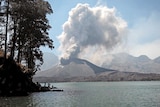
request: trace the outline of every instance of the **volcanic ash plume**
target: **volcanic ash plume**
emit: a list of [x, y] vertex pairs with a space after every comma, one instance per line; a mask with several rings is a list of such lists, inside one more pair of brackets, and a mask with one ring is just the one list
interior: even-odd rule
[[62, 53], [61, 57], [64, 59], [76, 58], [81, 57], [79, 58], [84, 58], [84, 57], [93, 61], [96, 63], [100, 60], [102, 61], [102, 59], [105, 60], [104, 55], [105, 54], [110, 51], [118, 44], [123, 40], [123, 38], [126, 34], [127, 23], [121, 18], [122, 17], [117, 16], [115, 8], [109, 8], [105, 6], [101, 6], [91, 7], [87, 4], [77, 4], [77, 6], [70, 11], [68, 20], [63, 24], [63, 30], [62, 34], [58, 37], [60, 41], [60, 45], [61, 44], [59, 48]]

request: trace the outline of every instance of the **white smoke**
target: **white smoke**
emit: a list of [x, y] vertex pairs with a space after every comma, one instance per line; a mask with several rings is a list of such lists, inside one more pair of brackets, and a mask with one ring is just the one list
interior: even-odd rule
[[87, 4], [77, 4], [77, 6], [70, 11], [68, 20], [63, 24], [63, 30], [62, 34], [58, 37], [60, 41], [60, 46], [59, 48], [62, 53], [61, 57], [65, 59], [81, 57], [79, 58], [86, 58], [93, 62], [97, 64], [98, 63], [105, 61], [105, 55], [110, 51], [116, 46], [122, 42], [123, 38], [126, 34], [127, 23], [120, 17], [117, 15], [116, 10], [115, 8], [109, 8], [105, 6], [101, 6], [91, 7]]

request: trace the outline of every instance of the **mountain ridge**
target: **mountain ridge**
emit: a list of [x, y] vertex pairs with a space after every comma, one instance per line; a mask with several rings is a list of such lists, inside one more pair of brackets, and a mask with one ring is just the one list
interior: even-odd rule
[[73, 81], [71, 82], [78, 81], [76, 82], [81, 81], [139, 81], [143, 80], [147, 81], [154, 80], [160, 80], [160, 75], [159, 73], [160, 69], [160, 65], [159, 61], [160, 57], [158, 57], [154, 59], [153, 60], [144, 55], [138, 56], [140, 57], [135, 57], [126, 53], [119, 53], [121, 54], [117, 54], [113, 55], [113, 60], [108, 64], [104, 64], [103, 67], [98, 66], [84, 59], [73, 58], [68, 60], [62, 59], [60, 61], [61, 63], [49, 69], [42, 72], [38, 72], [34, 77], [34, 80], [40, 82], [64, 82], [69, 81], [67, 82]]
[[38, 76], [41, 77], [62, 77], [66, 76], [67, 77], [82, 76], [93, 76], [100, 73], [105, 72], [110, 72], [115, 71], [115, 70], [103, 68], [93, 64], [90, 62], [86, 60], [82, 59], [75, 58], [73, 59], [65, 60], [61, 61], [64, 63], [60, 64], [59, 64], [53, 67], [48, 70], [42, 72], [38, 72], [36, 75], [38, 78]]
[[102, 67], [108, 68], [110, 69], [114, 69], [120, 71], [134, 72], [145, 73], [160, 73], [160, 63], [157, 62], [160, 61], [160, 57], [158, 57], [155, 59], [151, 59], [147, 56], [146, 55], [142, 55], [138, 57], [135, 57], [131, 55], [124, 53], [126, 54], [119, 54], [113, 55], [113, 58], [111, 62], [109, 63], [103, 63]]

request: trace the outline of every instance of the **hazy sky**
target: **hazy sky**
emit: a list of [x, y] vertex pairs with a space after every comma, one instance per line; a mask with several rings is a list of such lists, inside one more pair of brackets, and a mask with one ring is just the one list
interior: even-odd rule
[[[67, 34], [63, 36], [63, 34], [68, 33], [68, 35], [72, 33], [76, 32], [76, 28], [77, 27], [81, 28], [82, 25], [78, 25], [81, 23], [77, 23], [77, 26], [71, 26], [73, 25], [76, 20], [72, 18], [72, 15], [77, 12], [83, 12], [77, 9], [81, 8], [85, 8], [83, 4], [88, 3], [87, 8], [94, 11], [97, 7], [106, 7], [106, 9], [114, 9], [113, 15], [112, 13], [110, 14], [114, 16], [116, 22], [118, 20], [117, 24], [123, 24], [126, 23], [127, 36], [124, 36], [123, 39], [125, 42], [122, 43], [118, 46], [114, 46], [112, 51], [109, 50], [109, 53], [124, 52], [130, 53], [131, 54], [135, 56], [143, 55], [147, 55], [151, 58], [155, 58], [160, 55], [160, 29], [159, 31], [160, 25], [160, 20], [159, 22], [160, 14], [160, 0], [62, 0], [48, 0], [51, 5], [54, 12], [53, 14], [48, 16], [50, 24], [51, 24], [52, 28], [49, 32], [50, 36], [54, 41], [54, 43], [55, 49], [50, 52], [52, 52], [57, 55], [61, 55], [62, 51], [62, 49], [66, 49], [68, 51], [66, 48], [62, 48], [62, 44], [66, 45], [62, 39], [56, 39], [61, 36], [61, 37], [64, 36], [63, 39], [67, 38]], [[81, 46], [79, 51], [83, 50], [85, 52], [89, 52], [84, 49], [84, 41], [76, 43], [76, 45], [83, 45]], [[67, 23], [70, 24], [72, 29], [75, 31], [71, 30], [65, 30], [71, 27], [67, 28], [65, 24], [63, 23]], [[94, 44], [92, 43], [85, 45], [85, 46], [89, 47]], [[94, 49], [92, 48], [87, 48], [87, 49], [99, 51], [94, 47]], [[50, 50], [46, 48], [43, 48], [43, 50], [48, 52]], [[82, 2], [81, 7], [79, 7], [76, 5]], [[116, 37], [118, 37], [122, 35], [118, 32]], [[96, 41], [95, 43], [94, 41], [95, 45], [94, 46], [101, 46], [102, 44], [97, 45]], [[115, 28], [111, 29], [109, 25], [109, 29], [113, 31], [114, 29]], [[78, 41], [74, 37], [74, 42]], [[111, 32], [112, 35], [115, 32]], [[79, 54], [82, 56], [82, 53]], [[75, 9], [73, 12], [73, 8]], [[69, 12], [71, 13], [73, 14], [69, 14]], [[77, 17], [81, 17], [79, 16], [77, 15]], [[93, 17], [97, 17], [99, 16], [95, 16]], [[86, 24], [88, 24], [88, 20]], [[115, 26], [117, 29], [117, 25]], [[60, 47], [61, 45], [61, 49], [59, 49]], [[75, 45], [72, 48], [74, 47], [75, 50]], [[101, 16], [103, 16], [102, 13]], [[126, 26], [122, 27], [123, 28]]]

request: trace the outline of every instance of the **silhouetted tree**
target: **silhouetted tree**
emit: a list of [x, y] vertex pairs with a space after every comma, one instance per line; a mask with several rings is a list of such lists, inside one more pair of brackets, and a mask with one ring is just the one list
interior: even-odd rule
[[[26, 65], [30, 68], [34, 70], [39, 66], [35, 63], [38, 59], [41, 65], [43, 62], [43, 57], [42, 59], [43, 54], [41, 50], [40, 49], [41, 46], [49, 46], [49, 48], [53, 49], [53, 41], [49, 38], [48, 33], [48, 31], [51, 27], [46, 16], [49, 14], [53, 13], [53, 12], [50, 5], [47, 1], [41, 0], [3, 0], [7, 5], [6, 15], [8, 15], [10, 23], [9, 24], [9, 28], [6, 28], [6, 36], [4, 37], [7, 37], [7, 31], [9, 31], [9, 32], [8, 36], [10, 37], [8, 49], [6, 45], [5, 46], [5, 50], [10, 50], [10, 55], [17, 58], [17, 62], [21, 63], [22, 60], [26, 62]], [[7, 23], [6, 21], [6, 26], [8, 26]], [[15, 57], [15, 52], [17, 53], [16, 55]], [[7, 39], [8, 38], [4, 39], [7, 40]], [[8, 43], [6, 42], [5, 42], [6, 44]]]
[[[36, 91], [40, 91], [40, 86], [35, 84], [36, 83], [32, 82], [32, 77], [36, 70], [36, 60], [39, 60], [42, 64], [43, 60], [42, 55], [43, 55], [42, 51], [40, 49], [41, 46], [49, 46], [50, 49], [54, 48], [53, 43], [53, 41], [49, 38], [48, 33], [48, 31], [51, 27], [46, 16], [47, 14], [51, 14], [53, 12], [50, 5], [47, 1], [41, 0], [0, 0], [0, 26], [4, 27], [3, 28], [1, 32], [0, 30], [0, 35], [5, 37], [4, 39], [2, 38], [2, 42], [0, 41], [2, 44], [2, 48], [4, 48], [5, 52], [1, 51], [0, 56], [0, 96], [27, 95], [29, 91], [30, 92]], [[26, 62], [27, 67], [28, 65], [28, 69], [24, 69], [21, 64], [16, 64], [18, 63], [12, 58], [17, 58], [17, 62], [21, 63], [22, 60]], [[8, 50], [10, 50], [10, 55], [7, 59], [6, 55]], [[7, 37], [9, 37], [9, 41], [8, 38]], [[7, 43], [8, 40], [9, 42]]]
[[[1, 0], [0, 3], [0, 14], [1, 18], [0, 18], [2, 30], [1, 33], [1, 40], [4, 40], [4, 57], [6, 60], [7, 50], [7, 43], [8, 31], [8, 27], [9, 13], [9, 0]], [[6, 31], [5, 32], [5, 33], [2, 32]]]

